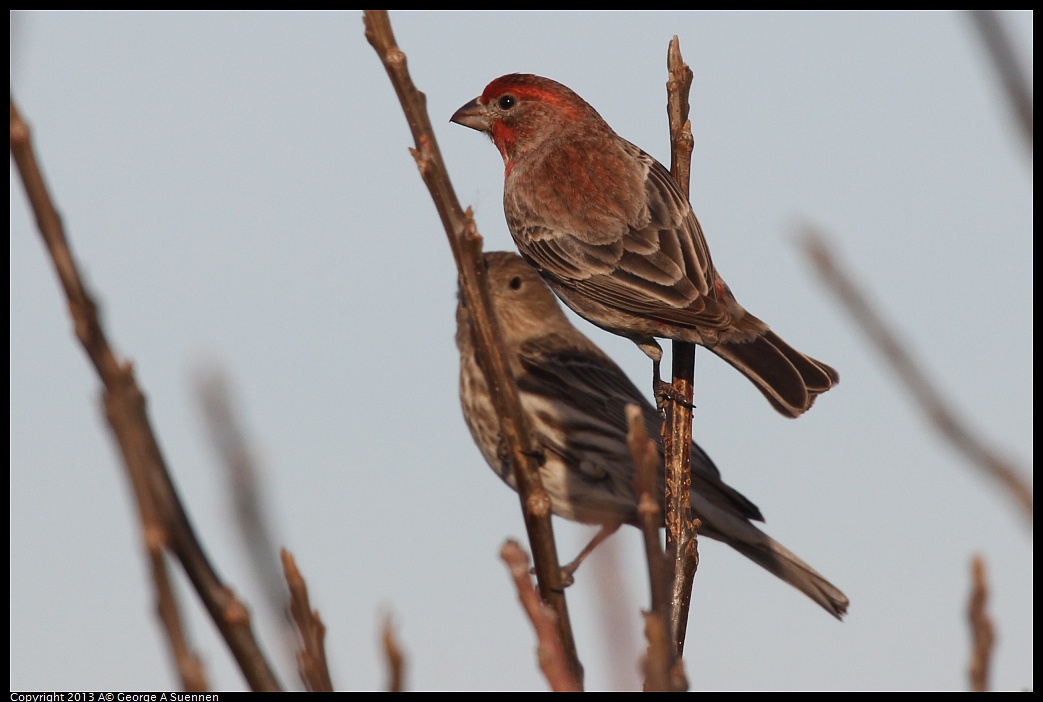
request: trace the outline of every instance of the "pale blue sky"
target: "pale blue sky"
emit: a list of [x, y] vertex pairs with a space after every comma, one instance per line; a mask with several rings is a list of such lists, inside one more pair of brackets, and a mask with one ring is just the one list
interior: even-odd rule
[[[665, 54], [674, 33], [693, 69], [693, 202], [717, 264], [740, 301], [796, 347], [838, 368], [843, 382], [801, 420], [785, 421], [740, 375], [705, 351], [698, 353], [695, 434], [730, 482], [763, 509], [767, 531], [842, 588], [852, 601], [844, 624], [725, 546], [703, 539], [686, 664], [694, 689], [964, 689], [970, 638], [964, 619], [972, 552], [987, 558], [997, 638], [992, 680], [997, 689], [1033, 688], [1033, 565], [1031, 531], [957, 454], [934, 437], [876, 355], [816, 280], [794, 245], [795, 224], [807, 218], [831, 232], [843, 258], [968, 419], [1007, 454], [1032, 466], [1032, 167], [969, 19], [956, 13], [393, 13], [391, 20], [429, 109], [459, 197], [472, 206], [489, 250], [511, 248], [501, 206], [502, 162], [487, 138], [448, 122], [450, 114], [503, 72], [534, 72], [559, 80], [587, 99], [620, 134], [666, 161]], [[265, 469], [275, 531], [296, 556], [328, 629], [328, 654], [338, 690], [381, 689], [386, 678], [377, 640], [381, 617], [390, 610], [407, 657], [409, 689], [544, 689], [530, 633], [496, 553], [505, 537], [525, 535], [516, 498], [485, 466], [461, 419], [456, 393], [455, 274], [445, 235], [407, 149], [412, 142], [391, 85], [363, 35], [360, 11], [337, 13], [21, 13], [12, 15], [11, 91], [32, 126], [41, 162], [117, 350], [135, 362], [164, 451], [189, 511], [220, 571], [255, 610], [264, 608], [233, 533], [226, 489], [208, 447], [190, 381], [199, 362], [216, 357], [229, 369]], [[73, 338], [66, 308], [11, 168], [11, 689], [171, 689], [176, 684], [155, 619], [129, 491], [98, 405], [99, 383]], [[589, 690], [638, 685], [637, 665], [608, 663], [593, 564], [567, 593]], [[607, 605], [637, 646], [647, 589], [639, 535], [630, 528], [613, 538], [630, 590]], [[245, 685], [189, 588], [181, 599], [216, 690]], [[578, 322], [638, 383], [647, 384], [648, 360], [630, 343]], [[556, 521], [560, 552], [572, 556], [590, 529]], [[1031, 67], [1032, 13], [1006, 14]], [[261, 635], [275, 658], [278, 639], [261, 611]], [[281, 666], [284, 685], [298, 684], [290, 667]]]

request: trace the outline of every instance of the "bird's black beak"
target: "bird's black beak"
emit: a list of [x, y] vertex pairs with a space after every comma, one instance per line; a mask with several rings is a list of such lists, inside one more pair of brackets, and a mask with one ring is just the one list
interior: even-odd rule
[[490, 123], [487, 111], [483, 105], [479, 103], [479, 97], [462, 106], [451, 117], [450, 121], [479, 131], [486, 132], [490, 131]]

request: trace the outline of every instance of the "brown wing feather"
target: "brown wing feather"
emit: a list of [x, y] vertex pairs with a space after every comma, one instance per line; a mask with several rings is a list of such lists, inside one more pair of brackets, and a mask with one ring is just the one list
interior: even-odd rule
[[[548, 279], [595, 302], [671, 325], [724, 329], [733, 324], [732, 300], [718, 300], [714, 286], [715, 272], [704, 237], [688, 201], [663, 166], [630, 142], [623, 142], [622, 160], [629, 159], [637, 170], [646, 175], [637, 192], [627, 193], [627, 199], [640, 201], [641, 207], [623, 208], [614, 214], [599, 209], [596, 216], [572, 216], [550, 223], [542, 214], [560, 209], [547, 201], [556, 194], [543, 191], [540, 203], [528, 203], [516, 194], [505, 202], [508, 223], [521, 253]], [[587, 221], [620, 233], [608, 241], [603, 232], [564, 231], [562, 221], [568, 221], [573, 228]], [[563, 160], [574, 152], [570, 149], [561, 151]], [[637, 212], [624, 221], [622, 211]]]

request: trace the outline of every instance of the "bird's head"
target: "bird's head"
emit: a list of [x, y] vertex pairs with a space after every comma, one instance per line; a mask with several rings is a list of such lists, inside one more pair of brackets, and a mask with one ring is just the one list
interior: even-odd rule
[[[499, 321], [500, 330], [508, 349], [515, 349], [525, 341], [551, 332], [560, 331], [570, 325], [556, 298], [535, 269], [517, 254], [512, 252], [486, 252], [483, 256], [487, 283], [493, 310]], [[458, 290], [457, 320], [459, 325], [470, 324], [470, 315], [462, 291]]]
[[500, 152], [508, 169], [513, 161], [546, 139], [564, 136], [573, 129], [581, 129], [592, 121], [603, 125], [603, 120], [591, 106], [569, 88], [553, 80], [530, 74], [506, 74], [489, 83], [481, 95], [463, 106], [454, 113], [450, 121], [488, 134]]

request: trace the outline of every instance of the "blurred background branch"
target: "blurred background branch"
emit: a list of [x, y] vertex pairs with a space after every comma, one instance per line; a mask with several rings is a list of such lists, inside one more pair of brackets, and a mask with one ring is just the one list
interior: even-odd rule
[[1033, 158], [1034, 102], [1031, 83], [1015, 50], [1010, 32], [1004, 26], [1001, 10], [967, 10], [987, 50], [1004, 90], [1010, 108], [1020, 132], [1027, 144], [1026, 152], [1031, 162]]
[[975, 429], [958, 418], [955, 409], [943, 397], [920, 363], [856, 284], [851, 274], [842, 267], [824, 235], [810, 225], [803, 228], [801, 240], [802, 248], [823, 282], [843, 305], [852, 319], [882, 356], [933, 427], [984, 475], [1001, 486], [1017, 507], [1020, 514], [1031, 524], [1033, 520], [1033, 490], [1022, 470], [986, 444]]
[[980, 692], [989, 692], [989, 674], [993, 649], [995, 642], [994, 626], [987, 610], [988, 588], [984, 559], [978, 554], [972, 558], [971, 568], [972, 574], [972, 589], [967, 610], [967, 616], [971, 631], [972, 645], [971, 661], [968, 667], [968, 675], [971, 691]]
[[[76, 333], [103, 384], [106, 414], [122, 455], [143, 515], [158, 514], [158, 521], [146, 516], [146, 543], [160, 541], [174, 552], [236, 659], [252, 690], [278, 690], [279, 685], [253, 634], [246, 608], [220, 579], [203, 550], [181, 503], [162, 456], [146, 410], [145, 398], [136, 381], [131, 363], [119, 361], [110, 346], [97, 312], [97, 307], [82, 278], [67, 241], [60, 217], [47, 188], [32, 147], [29, 128], [20, 115], [12, 98], [10, 103], [11, 125], [11, 151], [41, 234], [67, 298]], [[201, 676], [186, 669], [182, 661], [192, 661], [176, 632], [169, 635], [178, 660], [182, 665], [182, 682], [188, 687], [203, 684]], [[166, 579], [156, 567], [156, 558], [150, 557], [155, 578]], [[170, 606], [164, 605], [164, 623], [170, 619]], [[199, 668], [193, 662], [187, 668]]]
[[386, 686], [386, 692], [404, 692], [405, 662], [405, 656], [400, 647], [395, 633], [391, 615], [389, 613], [384, 620], [381, 639], [388, 670], [388, 680]]
[[199, 366], [194, 375], [194, 385], [211, 445], [227, 480], [229, 499], [234, 506], [234, 524], [254, 577], [260, 587], [273, 619], [281, 631], [281, 645], [288, 660], [296, 661], [293, 619], [289, 610], [290, 597], [285, 576], [285, 555], [281, 568], [279, 558], [280, 549], [274, 536], [276, 521], [267, 504], [265, 484], [257, 462], [256, 454], [246, 436], [238, 404], [233, 396], [229, 374], [215, 361]]

